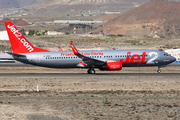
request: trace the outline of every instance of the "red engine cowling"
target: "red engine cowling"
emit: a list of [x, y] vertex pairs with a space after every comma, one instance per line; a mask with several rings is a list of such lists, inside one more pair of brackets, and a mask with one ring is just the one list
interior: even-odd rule
[[120, 62], [107, 62], [105, 65], [105, 70], [121, 70], [122, 68], [122, 63]]

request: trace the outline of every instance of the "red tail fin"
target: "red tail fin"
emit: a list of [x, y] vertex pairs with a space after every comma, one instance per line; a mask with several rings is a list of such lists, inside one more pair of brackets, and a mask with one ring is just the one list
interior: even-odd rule
[[13, 24], [12, 22], [8, 21], [9, 22], [5, 22], [5, 24], [9, 38], [11, 45], [13, 53], [25, 53], [40, 52], [48, 52], [50, 51], [34, 47], [24, 36]]

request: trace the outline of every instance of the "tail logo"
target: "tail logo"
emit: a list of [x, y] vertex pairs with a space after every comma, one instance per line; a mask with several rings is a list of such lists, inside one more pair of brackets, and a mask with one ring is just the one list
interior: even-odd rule
[[13, 24], [12, 26], [8, 25], [7, 28], [11, 29], [10, 30], [17, 38], [23, 45], [24, 46], [28, 49], [29, 52], [32, 52], [34, 50], [32, 46], [28, 44], [30, 43], [28, 42], [23, 38], [21, 38], [22, 34], [17, 28], [16, 30], [16, 28]]

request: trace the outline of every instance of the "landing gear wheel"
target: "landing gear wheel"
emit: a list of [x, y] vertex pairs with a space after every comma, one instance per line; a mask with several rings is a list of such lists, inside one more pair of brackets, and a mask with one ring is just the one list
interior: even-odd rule
[[159, 73], [161, 73], [161, 70], [159, 69], [156, 71]]
[[86, 72], [88, 72], [88, 74], [95, 74], [95, 70], [94, 69], [90, 69]]
[[90, 69], [86, 72], [89, 74], [90, 74]]

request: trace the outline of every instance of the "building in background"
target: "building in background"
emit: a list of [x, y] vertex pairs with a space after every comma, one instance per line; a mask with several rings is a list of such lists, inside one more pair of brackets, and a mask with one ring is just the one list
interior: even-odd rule
[[54, 31], [49, 31], [48, 30], [47, 35], [64, 35], [66, 33]]
[[9, 40], [9, 38], [7, 34], [7, 31], [0, 31], [0, 40]]
[[169, 49], [164, 51], [167, 52], [168, 54], [172, 54], [170, 55], [176, 58], [176, 61], [173, 63], [180, 63], [180, 49]]

